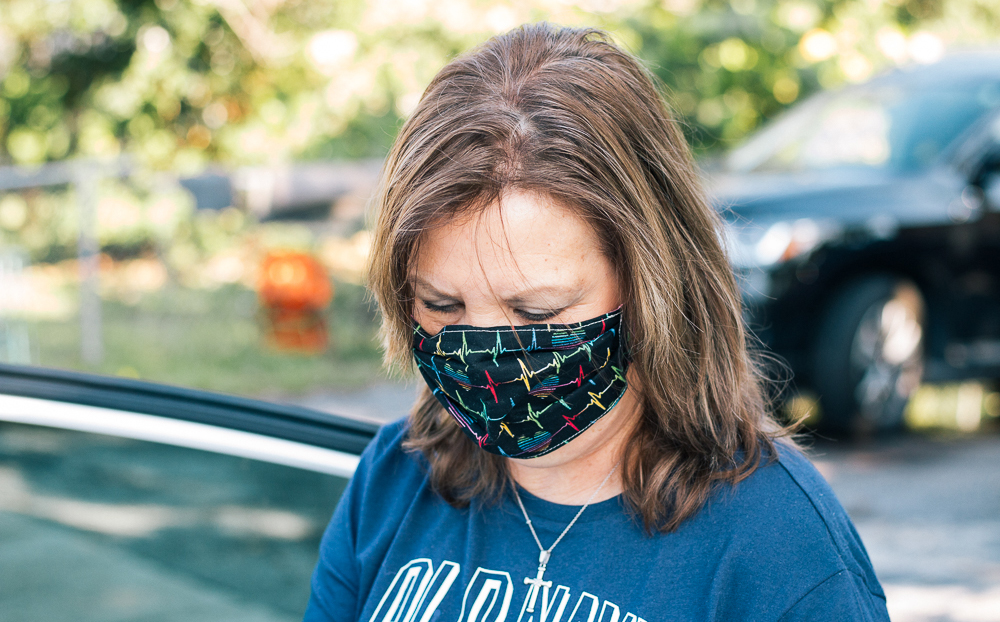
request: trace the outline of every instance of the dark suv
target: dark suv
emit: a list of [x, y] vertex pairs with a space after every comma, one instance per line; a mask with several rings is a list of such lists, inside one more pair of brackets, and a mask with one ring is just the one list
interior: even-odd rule
[[863, 84], [820, 94], [794, 107], [707, 170], [716, 202], [725, 219], [727, 243], [743, 292], [748, 318], [757, 336], [792, 367], [795, 385], [817, 392], [821, 406], [820, 428], [830, 432], [892, 429], [902, 423], [905, 404], [920, 382], [1000, 377], [1000, 52], [980, 51], [950, 55], [936, 64], [897, 69]]

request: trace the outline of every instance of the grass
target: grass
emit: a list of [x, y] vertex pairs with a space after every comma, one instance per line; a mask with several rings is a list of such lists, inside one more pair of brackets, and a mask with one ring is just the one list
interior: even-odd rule
[[311, 355], [276, 351], [263, 342], [261, 317], [255, 293], [235, 284], [215, 290], [188, 289], [173, 285], [145, 295], [133, 304], [108, 299], [102, 302], [104, 359], [97, 367], [83, 363], [80, 352], [80, 323], [78, 317], [63, 321], [37, 320], [29, 322], [34, 364], [140, 378], [147, 380], [242, 395], [261, 397], [302, 394], [315, 391], [359, 388], [385, 378], [380, 370], [380, 354], [376, 340], [377, 321], [373, 310], [365, 300], [363, 287], [345, 283], [335, 283], [335, 299], [325, 314], [331, 344], [323, 354]]

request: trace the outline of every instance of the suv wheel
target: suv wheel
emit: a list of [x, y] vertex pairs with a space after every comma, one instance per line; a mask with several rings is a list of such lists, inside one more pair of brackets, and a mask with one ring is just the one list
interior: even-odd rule
[[902, 426], [904, 409], [909, 399], [919, 386], [924, 366], [923, 338], [925, 330], [925, 305], [919, 289], [910, 281], [892, 275], [871, 275], [849, 282], [833, 296], [821, 320], [813, 356], [813, 386], [819, 394], [822, 413], [818, 426], [819, 431], [834, 434], [868, 434], [897, 429]]

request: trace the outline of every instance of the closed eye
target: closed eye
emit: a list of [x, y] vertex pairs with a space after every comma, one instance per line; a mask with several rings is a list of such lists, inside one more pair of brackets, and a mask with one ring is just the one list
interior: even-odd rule
[[453, 313], [458, 310], [462, 305], [459, 303], [441, 304], [437, 304], [424, 300], [421, 301], [427, 310], [436, 313], [448, 314]]
[[529, 322], [542, 322], [558, 315], [562, 310], [557, 310], [540, 313], [535, 313], [519, 309], [515, 309], [514, 311], [516, 315]]
[[[514, 313], [523, 320], [530, 323], [540, 323], [555, 317], [561, 313], [563, 309], [541, 312], [534, 312], [521, 309], [514, 309]], [[452, 303], [444, 304], [436, 303], [425, 300], [420, 301], [426, 309], [431, 312], [445, 315], [454, 313], [460, 310], [464, 306], [460, 303]]]

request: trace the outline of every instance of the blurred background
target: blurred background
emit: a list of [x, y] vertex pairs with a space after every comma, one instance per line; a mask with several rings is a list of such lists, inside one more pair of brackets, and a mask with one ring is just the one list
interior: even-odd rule
[[[642, 60], [666, 84], [668, 99], [703, 169], [708, 190], [726, 223], [726, 238], [754, 331], [766, 349], [788, 364], [770, 370], [784, 382], [780, 412], [815, 429], [813, 455], [857, 522], [884, 582], [895, 620], [1000, 620], [1000, 255], [1000, 6], [991, 0], [510, 0], [5, 0], [0, 3], [0, 363], [86, 371], [292, 403], [376, 422], [404, 415], [417, 383], [381, 372], [376, 313], [360, 282], [370, 242], [365, 209], [382, 159], [428, 81], [450, 58], [491, 36], [530, 20], [602, 27]], [[307, 512], [301, 493], [263, 532], [240, 522], [239, 533], [275, 533], [298, 544], [300, 591], [311, 567], [311, 553], [336, 495]], [[9, 427], [0, 443], [0, 463], [26, 470], [23, 456], [82, 444]], [[305, 604], [284, 592], [266, 606], [292, 613]], [[260, 578], [240, 598], [259, 598], [270, 579]]]
[[[382, 157], [430, 78], [452, 55], [519, 23], [543, 19], [604, 27], [659, 75], [698, 155], [706, 159], [734, 145], [767, 120], [814, 92], [860, 82], [889, 67], [938, 61], [948, 45], [992, 42], [1000, 30], [1000, 10], [987, 1], [805, 2], [671, 0], [659, 3], [606, 0], [592, 3], [440, 1], [314, 2], [303, 0], [9, 0], [0, 9], [0, 241], [3, 245], [0, 360], [90, 370], [243, 394], [281, 396], [363, 386], [377, 376], [378, 352], [372, 340], [372, 313], [357, 285], [368, 246], [363, 210]], [[302, 357], [291, 344], [267, 335], [262, 266], [271, 251], [300, 251], [316, 259], [331, 282], [332, 295], [311, 302], [326, 330]]]

